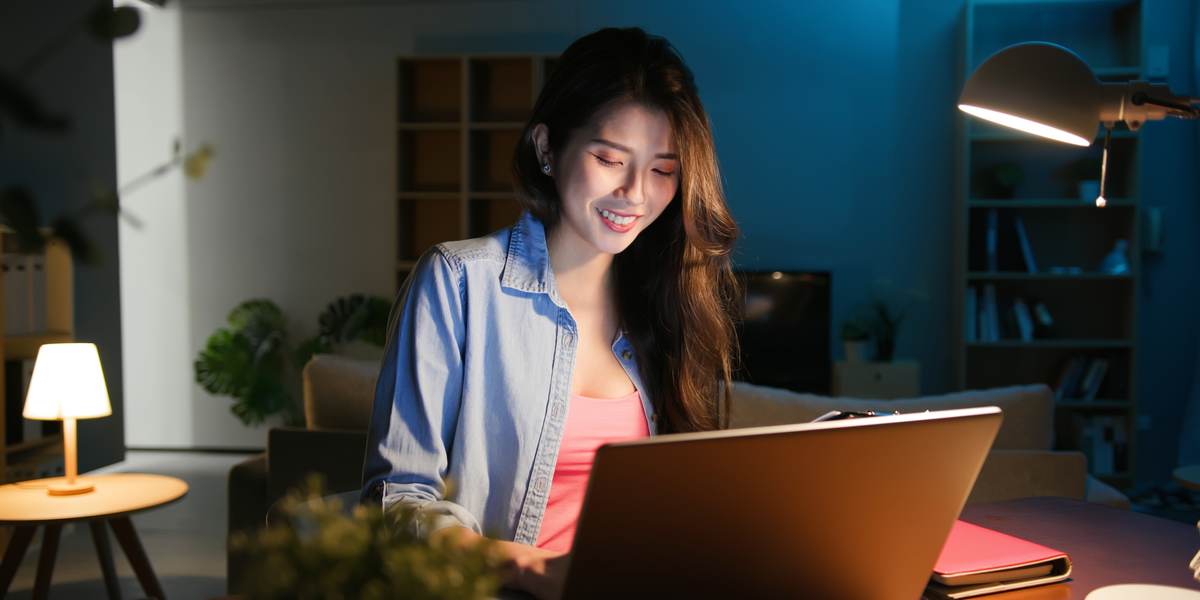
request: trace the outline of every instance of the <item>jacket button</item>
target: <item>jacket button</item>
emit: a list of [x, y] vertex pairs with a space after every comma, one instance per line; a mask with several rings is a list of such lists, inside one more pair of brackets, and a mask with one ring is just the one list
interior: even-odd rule
[[623, 351], [622, 356], [625, 360], [630, 360], [632, 357], [632, 352], [628, 350], [624, 350], [626, 351]]
[[654, 423], [657, 423], [658, 421], [658, 415], [657, 413], [653, 413], [651, 417], [651, 421]]
[[566, 333], [563, 337], [562, 341], [563, 347], [570, 348], [573, 342], [573, 337], [570, 333]]

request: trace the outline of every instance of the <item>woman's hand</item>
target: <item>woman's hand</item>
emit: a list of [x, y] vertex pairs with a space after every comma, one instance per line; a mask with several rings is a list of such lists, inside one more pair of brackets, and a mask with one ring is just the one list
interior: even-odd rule
[[571, 554], [551, 551], [513, 542], [487, 540], [475, 532], [463, 527], [449, 527], [437, 531], [430, 535], [431, 539], [444, 537], [451, 543], [466, 547], [488, 541], [503, 558], [501, 568], [506, 587], [530, 592], [540, 600], [558, 600], [562, 594]]
[[507, 556], [503, 567], [508, 586], [529, 592], [541, 600], [558, 600], [562, 594], [571, 554], [552, 551], [510, 542], [499, 542], [500, 547]]

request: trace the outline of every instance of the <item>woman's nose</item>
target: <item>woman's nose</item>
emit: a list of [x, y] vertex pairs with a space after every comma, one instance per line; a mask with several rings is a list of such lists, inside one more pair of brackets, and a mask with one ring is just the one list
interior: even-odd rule
[[635, 171], [631, 170], [624, 185], [617, 190], [617, 197], [623, 197], [632, 204], [642, 204], [645, 200], [644, 179], [640, 174]]

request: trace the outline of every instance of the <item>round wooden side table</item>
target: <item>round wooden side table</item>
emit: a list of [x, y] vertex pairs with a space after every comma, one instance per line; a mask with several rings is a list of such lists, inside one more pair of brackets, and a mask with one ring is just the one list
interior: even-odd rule
[[1200, 465], [1191, 465], [1177, 468], [1173, 472], [1173, 479], [1181, 486], [1194, 491], [1200, 491]]
[[50, 496], [45, 487], [56, 479], [34, 480], [0, 486], [0, 525], [16, 526], [0, 565], [0, 597], [5, 596], [37, 528], [42, 525], [44, 529], [32, 599], [41, 600], [47, 597], [63, 524], [75, 522], [88, 522], [101, 566], [109, 599], [121, 598], [105, 524], [109, 523], [148, 598], [165, 600], [165, 596], [129, 517], [135, 513], [162, 506], [182, 498], [188, 491], [188, 485], [181, 480], [164, 476], [140, 474], [113, 474], [85, 478], [95, 484], [95, 490], [89, 493], [69, 496]]

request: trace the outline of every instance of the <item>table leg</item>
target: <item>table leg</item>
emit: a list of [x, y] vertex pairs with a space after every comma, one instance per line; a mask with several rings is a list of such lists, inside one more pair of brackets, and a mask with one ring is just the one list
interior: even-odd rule
[[47, 599], [59, 543], [62, 526], [57, 524], [46, 524], [43, 529], [43, 536], [33, 591], [31, 598], [35, 600], [43, 600]]
[[115, 535], [147, 595], [158, 600], [166, 600], [166, 596], [159, 583], [129, 517], [116, 517], [109, 521]]
[[4, 598], [21, 563], [36, 530], [36, 526], [17, 526], [9, 541], [0, 566], [0, 599]]
[[110, 600], [121, 600], [121, 594], [118, 579], [115, 572], [112, 553], [105, 522], [101, 520], [94, 520], [89, 522], [94, 543], [103, 574], [107, 595]]

